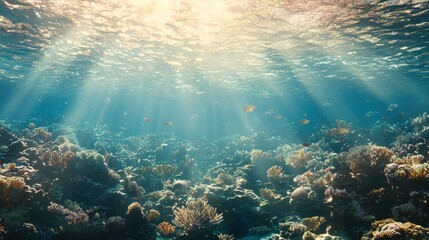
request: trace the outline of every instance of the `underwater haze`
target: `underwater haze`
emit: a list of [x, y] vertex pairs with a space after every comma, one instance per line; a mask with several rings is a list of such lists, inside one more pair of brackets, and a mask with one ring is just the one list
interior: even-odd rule
[[423, 0], [158, 0], [0, 0], [0, 232], [1, 239], [329, 239], [429, 239], [429, 114], [429, 0]]

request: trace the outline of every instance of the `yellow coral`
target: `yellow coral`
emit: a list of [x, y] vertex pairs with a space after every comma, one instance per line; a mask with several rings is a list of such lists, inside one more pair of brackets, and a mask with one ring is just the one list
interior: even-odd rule
[[10, 180], [10, 185], [14, 188], [18, 190], [23, 190], [25, 186], [25, 182], [23, 178], [21, 177], [11, 177]]
[[9, 188], [10, 184], [10, 178], [6, 177], [0, 176], [0, 188], [6, 189]]

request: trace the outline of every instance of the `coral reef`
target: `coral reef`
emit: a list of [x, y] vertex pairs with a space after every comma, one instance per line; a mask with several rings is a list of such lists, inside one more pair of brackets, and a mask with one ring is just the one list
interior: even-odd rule
[[23, 128], [12, 131], [10, 125], [0, 123], [0, 238], [11, 239], [215, 239], [417, 239], [428, 239], [429, 215], [429, 197], [428, 114], [424, 114], [400, 124], [379, 121], [366, 130], [341, 120], [330, 126], [317, 126], [309, 139], [312, 144], [293, 143], [282, 138], [254, 132], [247, 135], [236, 135], [219, 139], [183, 140], [171, 134], [151, 134], [143, 136], [130, 136], [114, 132], [102, 123], [95, 126], [83, 124], [78, 130], [64, 124], [47, 125], [22, 123]]
[[429, 236], [429, 229], [409, 222], [401, 223], [403, 222], [396, 222], [391, 219], [383, 219], [385, 220], [374, 221], [372, 224], [373, 230], [365, 234], [362, 238], [363, 240], [376, 239], [427, 239]]
[[209, 205], [207, 201], [199, 199], [195, 201], [193, 200], [186, 202], [186, 205], [175, 209], [173, 211], [174, 216], [173, 223], [184, 231], [184, 235], [188, 236], [191, 239], [197, 239], [204, 236], [207, 237], [207, 234], [210, 234], [211, 228], [222, 221], [223, 215], [217, 213], [215, 208]]

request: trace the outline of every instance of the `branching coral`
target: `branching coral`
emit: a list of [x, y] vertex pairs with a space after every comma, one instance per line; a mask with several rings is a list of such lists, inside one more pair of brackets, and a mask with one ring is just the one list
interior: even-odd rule
[[392, 162], [397, 164], [400, 165], [406, 164], [409, 165], [417, 165], [422, 163], [424, 159], [424, 156], [422, 155], [411, 155], [400, 158], [395, 158], [391, 159], [393, 160]]
[[429, 114], [426, 112], [425, 112], [419, 116], [415, 118], [411, 121], [411, 125], [413, 126], [414, 130], [416, 133], [420, 133], [424, 131], [428, 131], [426, 130], [429, 129]]
[[374, 145], [363, 145], [350, 149], [347, 153], [342, 155], [341, 158], [348, 166], [350, 170], [350, 175], [355, 179], [361, 182], [371, 178], [370, 184], [361, 184], [360, 187], [362, 190], [366, 191], [386, 185], [385, 181], [384, 170], [385, 166], [389, 163], [394, 155], [392, 151], [385, 147], [381, 147]]
[[373, 145], [365, 145], [353, 148], [345, 155], [343, 157], [347, 163], [351, 171], [352, 176], [359, 179], [365, 176], [379, 177], [380, 175], [382, 176], [383, 170], [386, 164], [390, 162], [393, 155], [394, 155], [392, 151], [386, 148]]
[[412, 165], [408, 170], [409, 175], [409, 179], [416, 180], [428, 180], [429, 178], [429, 164], [427, 163], [423, 163], [425, 164]]
[[233, 235], [223, 234], [219, 234], [218, 236], [218, 240], [233, 240], [235, 239]]
[[318, 230], [320, 226], [326, 222], [326, 219], [323, 217], [319, 216], [315, 216], [313, 217], [301, 219], [301, 223], [306, 226], [308, 230], [313, 231], [314, 231]]
[[329, 187], [325, 190], [325, 194], [324, 192], [326, 199], [324, 200], [328, 203], [332, 202], [335, 198], [342, 198], [347, 196], [347, 191], [344, 189], [335, 189], [331, 187]]
[[281, 179], [283, 175], [283, 171], [282, 167], [278, 166], [273, 166], [267, 170], [267, 176], [269, 180], [275, 182], [279, 182]]
[[391, 219], [385, 219], [383, 220], [376, 221], [372, 223], [373, 230], [369, 232], [362, 238], [363, 240], [376, 239], [419, 239], [423, 240], [424, 239], [428, 239], [429, 235], [429, 229], [409, 222], [404, 223], [400, 222], [396, 222]]
[[110, 234], [117, 234], [123, 231], [125, 227], [125, 223], [124, 219], [119, 216], [114, 216], [109, 218], [108, 218], [106, 222], [106, 228]]
[[16, 200], [15, 198], [14, 200], [14, 194], [11, 194], [14, 190], [20, 193], [24, 190], [25, 186], [25, 182], [23, 178], [21, 177], [14, 177], [16, 176], [11, 177], [7, 177], [0, 175], [0, 191], [1, 195], [0, 196], [0, 200], [4, 201], [8, 207], [9, 209], [13, 207]]
[[62, 167], [66, 168], [70, 161], [75, 155], [73, 152], [69, 151], [63, 152], [47, 149], [41, 154], [40, 159], [45, 164], [54, 166], [58, 167]]
[[171, 234], [175, 232], [175, 227], [169, 223], [164, 221], [157, 225], [157, 228], [159, 232], [160, 232], [162, 236], [166, 237]]
[[53, 212], [60, 213], [64, 215], [66, 220], [69, 225], [75, 224], [88, 222], [89, 218], [87, 214], [83, 212], [76, 212], [69, 209], [59, 204], [51, 202], [49, 206], [47, 207], [48, 211]]
[[38, 128], [29, 128], [25, 130], [25, 132], [28, 138], [35, 141], [42, 143], [45, 143], [51, 140], [52, 135], [46, 128], [40, 127], [36, 127]]
[[269, 158], [273, 157], [272, 156], [270, 153], [264, 152], [261, 150], [257, 149], [253, 149], [250, 153], [251, 158], [252, 162], [256, 163], [254, 162], [262, 160]]
[[310, 160], [312, 156], [312, 154], [311, 152], [307, 152], [303, 149], [300, 149], [289, 155], [286, 160], [286, 164], [291, 166], [295, 168], [303, 168], [307, 165]]
[[271, 189], [263, 188], [262, 190], [261, 188], [259, 192], [261, 197], [262, 198], [269, 201], [273, 200], [278, 197]]
[[184, 229], [185, 233], [187, 233], [192, 230], [196, 230], [220, 223], [223, 219], [222, 214], [218, 214], [215, 208], [209, 205], [207, 201], [201, 199], [195, 200], [197, 201], [192, 200], [187, 202], [185, 206], [180, 207], [173, 210], [173, 214], [175, 215], [173, 222], [176, 226]]
[[170, 176], [176, 173], [177, 168], [178, 167], [173, 165], [167, 164], [157, 164], [152, 170], [154, 173], [159, 174], [165, 176]]
[[225, 173], [219, 173], [219, 175], [214, 179], [213, 179], [216, 184], [222, 186], [229, 185], [233, 185], [235, 183], [235, 179], [232, 175]]

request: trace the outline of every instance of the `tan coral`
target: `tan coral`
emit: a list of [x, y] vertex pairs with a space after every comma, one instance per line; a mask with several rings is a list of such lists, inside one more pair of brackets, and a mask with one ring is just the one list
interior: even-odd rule
[[148, 213], [146, 217], [147, 217], [148, 221], [151, 221], [159, 217], [160, 217], [161, 213], [160, 215], [159, 211], [152, 209], [148, 212]]
[[308, 230], [313, 231], [319, 230], [318, 229], [319, 227], [326, 222], [326, 219], [324, 217], [320, 216], [313, 216], [313, 217], [301, 219], [301, 223], [306, 226]]
[[394, 155], [392, 151], [385, 147], [381, 147], [374, 145], [363, 145], [365, 146], [360, 146], [350, 149], [348, 153], [341, 157], [345, 160], [349, 166], [352, 176], [356, 178], [365, 175], [382, 174], [382, 169], [384, 169], [384, 166], [389, 163]]
[[157, 164], [152, 170], [153, 172], [157, 174], [161, 174], [166, 176], [170, 176], [176, 173], [177, 167], [173, 165], [167, 164]]
[[218, 240], [233, 240], [235, 239], [233, 235], [223, 234], [219, 234], [218, 236]]
[[217, 224], [223, 220], [222, 214], [218, 214], [215, 208], [209, 205], [208, 202], [202, 199], [195, 200], [197, 201], [192, 200], [187, 202], [185, 206], [174, 209], [173, 213], [175, 216], [173, 223], [178, 227], [183, 228], [185, 232], [187, 232], [197, 227], [201, 227], [201, 226], [213, 224]]
[[220, 173], [213, 181], [218, 185], [222, 186], [229, 185], [233, 185], [235, 183], [235, 179], [232, 175], [225, 173]]
[[278, 166], [273, 166], [267, 170], [267, 177], [272, 181], [276, 182], [280, 181], [281, 177], [282, 177], [283, 171], [282, 167]]
[[25, 186], [25, 182], [23, 178], [21, 177], [11, 177], [10, 180], [10, 185], [14, 188], [18, 190], [23, 190]]
[[175, 232], [175, 227], [169, 223], [164, 221], [157, 225], [157, 228], [159, 232], [160, 232], [162, 236], [166, 237], [171, 234]]
[[312, 154], [311, 152], [307, 152], [303, 149], [299, 149], [292, 154], [288, 156], [286, 160], [286, 164], [291, 166], [295, 168], [303, 168], [307, 165], [310, 160], [312, 156]]
[[274, 199], [276, 198], [276, 194], [270, 189], [264, 188], [262, 190], [261, 188], [259, 192], [261, 197], [262, 198], [269, 201]]

